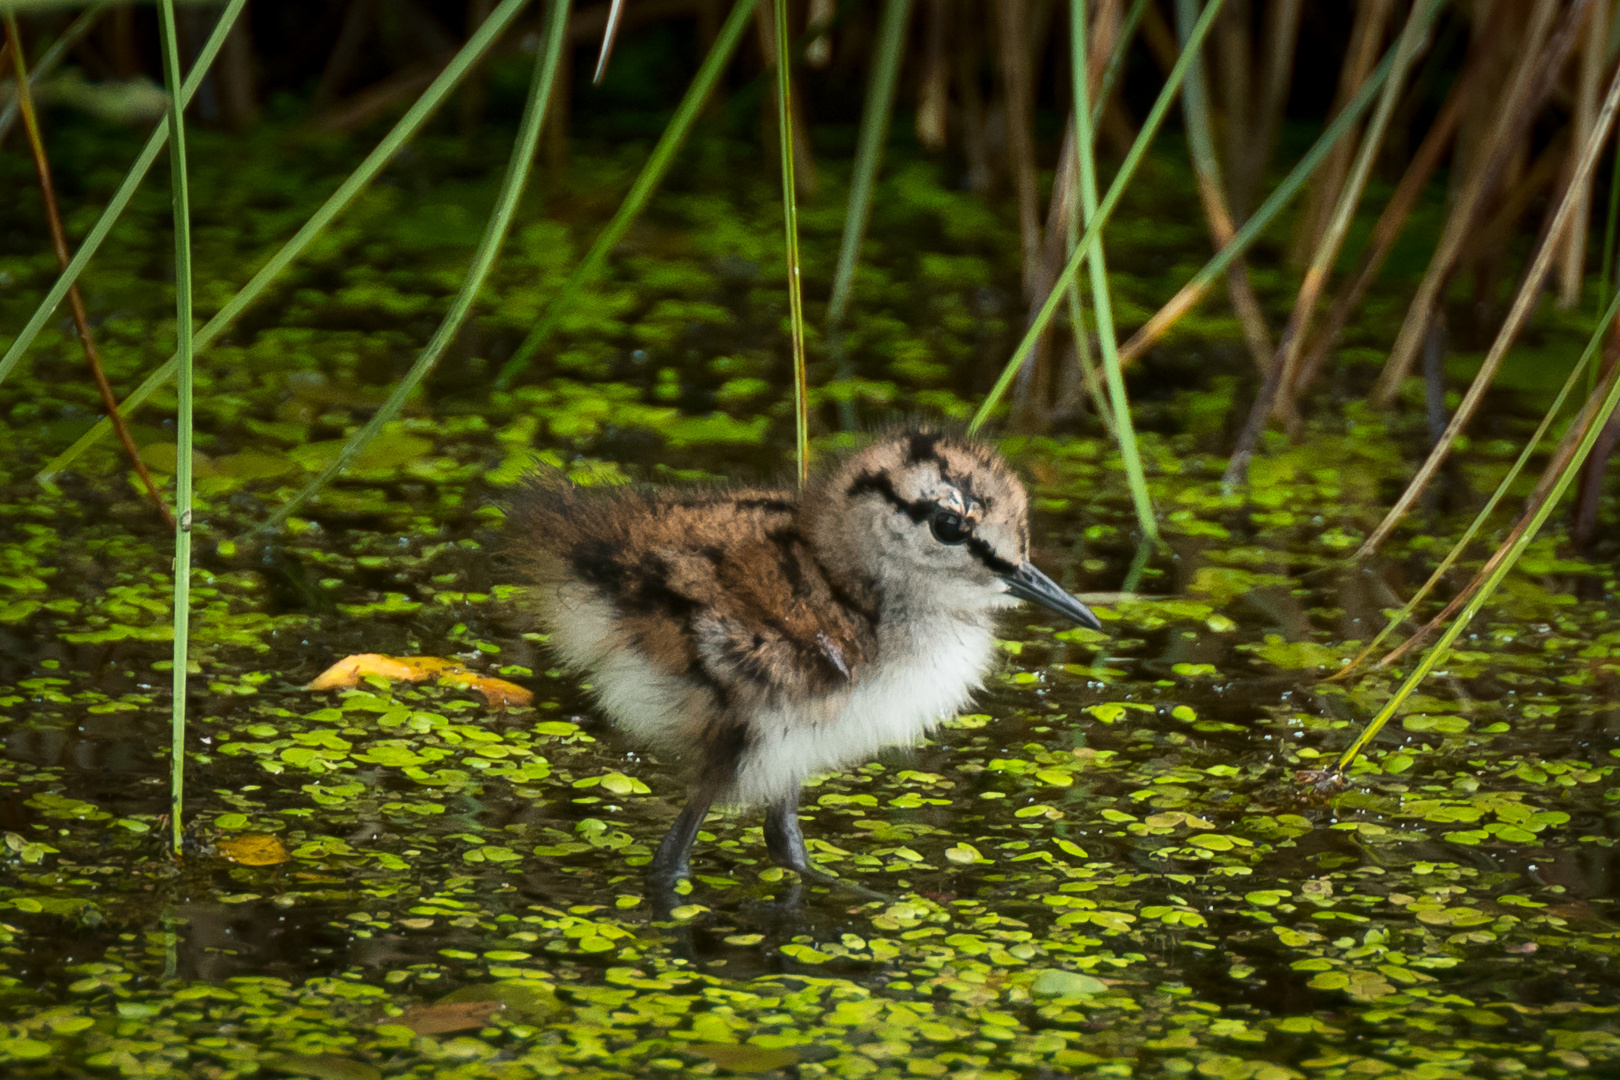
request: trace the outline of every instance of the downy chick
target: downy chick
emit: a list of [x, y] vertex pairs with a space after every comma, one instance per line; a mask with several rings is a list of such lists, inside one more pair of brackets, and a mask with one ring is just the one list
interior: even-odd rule
[[796, 812], [801, 780], [867, 760], [885, 746], [912, 744], [965, 704], [993, 663], [995, 614], [1028, 599], [1082, 625], [1099, 628], [1095, 615], [1029, 562], [1027, 495], [998, 453], [981, 443], [920, 428], [881, 439], [813, 482], [806, 490], [581, 490], [552, 475], [535, 478], [509, 518], [514, 544], [536, 589], [539, 620], [560, 660], [590, 681], [601, 709], [633, 740], [691, 763], [691, 799], [660, 845], [648, 873], [665, 884], [687, 875], [691, 844], [714, 803], [765, 807], [765, 839], [773, 860], [801, 872], [809, 866]]

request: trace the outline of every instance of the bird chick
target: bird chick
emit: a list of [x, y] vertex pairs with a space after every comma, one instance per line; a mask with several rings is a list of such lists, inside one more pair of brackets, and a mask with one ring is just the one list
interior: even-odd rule
[[1088, 627], [1101, 627], [1093, 613], [1030, 563], [1026, 492], [996, 451], [977, 442], [921, 428], [881, 439], [817, 479], [805, 490], [581, 490], [551, 474], [534, 478], [509, 517], [514, 548], [535, 585], [538, 618], [562, 664], [588, 678], [602, 711], [633, 740], [691, 763], [691, 799], [664, 839], [648, 871], [653, 882], [668, 883], [688, 874], [690, 849], [704, 818], [715, 803], [765, 807], [765, 838], [772, 860], [798, 871], [809, 867], [796, 812], [801, 781], [866, 760], [885, 746], [912, 744], [965, 704], [992, 664], [995, 613], [1027, 599]]

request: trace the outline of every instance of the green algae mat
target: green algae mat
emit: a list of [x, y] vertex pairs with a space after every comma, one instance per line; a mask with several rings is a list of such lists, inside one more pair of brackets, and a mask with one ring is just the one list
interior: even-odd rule
[[[1119, 592], [1135, 560], [1129, 499], [1108, 442], [1094, 433], [1004, 440], [1037, 500], [1035, 561], [1096, 606], [1106, 632], [1057, 628], [1026, 612], [1004, 623], [1003, 663], [974, 707], [927, 742], [807, 787], [803, 819], [813, 859], [843, 883], [801, 882], [768, 864], [757, 818], [717, 814], [698, 844], [691, 885], [668, 906], [645, 893], [641, 870], [684, 796], [676, 764], [637, 755], [590, 712], [588, 691], [558, 673], [523, 609], [500, 533], [502, 495], [539, 460], [588, 483], [780, 476], [791, 438], [771, 190], [672, 186], [524, 385], [491, 393], [488, 378], [556, 288], [589, 231], [531, 213], [499, 268], [491, 304], [418, 404], [279, 536], [255, 538], [251, 528], [331, 457], [433, 327], [494, 185], [431, 164], [454, 156], [427, 153], [364, 203], [244, 326], [204, 357], [186, 854], [165, 854], [169, 545], [109, 449], [42, 487], [32, 472], [86, 429], [95, 409], [66, 330], [42, 344], [31, 374], [4, 387], [0, 519], [0, 1070], [7, 1076], [551, 1077], [570, 1076], [1413, 1078], [1611, 1076], [1620, 1071], [1619, 624], [1612, 564], [1564, 559], [1553, 537], [1537, 543], [1454, 653], [1336, 792], [1318, 794], [1295, 775], [1328, 765], [1389, 695], [1399, 671], [1325, 682], [1426, 574], [1465, 509], [1505, 471], [1527, 426], [1510, 412], [1490, 419], [1448, 477], [1446, 496], [1369, 567], [1344, 564], [1419, 450], [1419, 421], [1354, 414], [1318, 426], [1301, 448], [1272, 443], [1239, 495], [1218, 485], [1233, 378], [1138, 386], [1144, 455], [1166, 536], [1129, 594]], [[962, 416], [1005, 355], [1020, 311], [1012, 224], [904, 162], [880, 194], [846, 379], [816, 369], [818, 416], [847, 401], [872, 420], [903, 411]], [[162, 299], [141, 300], [144, 278], [159, 277], [166, 198], [151, 194], [89, 280], [114, 378], [129, 379], [164, 359]], [[310, 152], [233, 189], [197, 175], [201, 279], [236, 282], [304, 207], [303, 170], [335, 169]], [[304, 689], [325, 666], [351, 653], [437, 656], [535, 691], [533, 705], [500, 709], [457, 686], [369, 681], [346, 691]], [[1122, 303], [1148, 305], [1198, 238], [1146, 225], [1152, 205], [1123, 222]], [[1228, 319], [1206, 317], [1169, 344], [1187, 370], [1237, 357]], [[5, 326], [50, 279], [48, 259], [5, 250]], [[842, 220], [832, 199], [805, 212], [807, 275], [825, 277]], [[136, 440], [161, 479], [174, 467], [162, 401], [136, 418]], [[624, 164], [605, 156], [576, 166], [610, 185]], [[553, 215], [605, 214], [582, 195]]]

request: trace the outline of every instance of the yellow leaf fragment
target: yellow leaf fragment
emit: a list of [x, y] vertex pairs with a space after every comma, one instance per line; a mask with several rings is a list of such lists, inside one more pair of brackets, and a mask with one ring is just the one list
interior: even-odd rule
[[243, 865], [252, 866], [265, 866], [276, 865], [287, 861], [292, 857], [279, 837], [273, 834], [240, 834], [217, 841], [216, 850], [223, 856]]
[[511, 682], [470, 671], [457, 662], [438, 657], [391, 657], [379, 654], [355, 654], [338, 661], [304, 687], [311, 691], [354, 688], [366, 676], [376, 676], [391, 680], [420, 682], [435, 678], [444, 684], [475, 690], [482, 693], [488, 703], [499, 708], [530, 705], [533, 699], [532, 692]]

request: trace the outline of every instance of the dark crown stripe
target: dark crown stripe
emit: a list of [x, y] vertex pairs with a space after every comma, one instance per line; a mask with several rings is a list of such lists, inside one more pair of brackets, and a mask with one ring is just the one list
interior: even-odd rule
[[[851, 499], [864, 494], [878, 494], [897, 510], [906, 514], [916, 523], [926, 520], [937, 507], [926, 501], [907, 501], [898, 494], [888, 477], [868, 471], [853, 481], [847, 490], [847, 494]], [[991, 545], [980, 537], [970, 536], [965, 544], [975, 558], [1000, 576], [1012, 573], [1018, 569], [1015, 564], [997, 555]]]
[[793, 513], [796, 509], [795, 504], [784, 498], [768, 497], [755, 497], [741, 498], [734, 501], [733, 505], [740, 509], [758, 509], [778, 513]]
[[920, 523], [927, 519], [934, 509], [933, 504], [923, 500], [909, 501], [901, 497], [888, 477], [877, 473], [867, 472], [856, 478], [845, 492], [851, 499], [867, 494], [877, 494], [897, 510], [906, 514], [913, 522]]
[[941, 438], [937, 433], [917, 432], [911, 435], [908, 441], [908, 450], [906, 462], [909, 466], [929, 461], [938, 462], [943, 470], [943, 462], [937, 449]]

